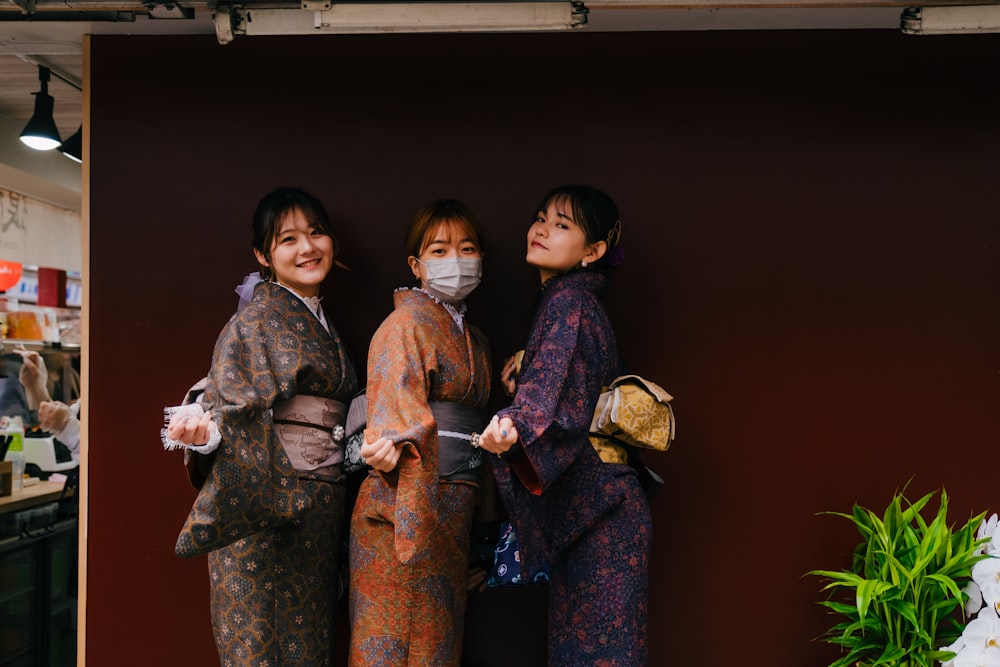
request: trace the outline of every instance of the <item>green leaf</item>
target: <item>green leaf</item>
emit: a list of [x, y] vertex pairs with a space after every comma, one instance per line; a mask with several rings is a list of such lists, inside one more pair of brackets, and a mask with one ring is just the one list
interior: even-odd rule
[[888, 601], [887, 606], [908, 621], [914, 626], [918, 625], [917, 613], [915, 604], [911, 601], [900, 599]]
[[829, 667], [853, 667], [855, 658], [850, 654], [846, 656], [839, 659], [832, 663]]
[[818, 603], [828, 608], [832, 611], [836, 613], [848, 616], [852, 614], [856, 614], [857, 609], [856, 606], [830, 600], [826, 600]]
[[894, 664], [908, 653], [903, 649], [890, 643], [885, 646], [883, 651], [871, 665], [872, 667], [876, 667], [879, 665], [885, 665]]
[[962, 593], [952, 578], [948, 576], [935, 573], [931, 573], [925, 577], [929, 581], [937, 582], [946, 593], [951, 595], [955, 599], [960, 601], [962, 598]]
[[892, 584], [881, 581], [867, 579], [860, 582], [857, 587], [856, 596], [856, 603], [859, 613], [860, 619], [863, 623], [867, 612], [873, 601], [886, 591], [893, 588]]
[[932, 661], [945, 662], [949, 661], [956, 657], [957, 653], [953, 651], [940, 651], [937, 650], [933, 651], [928, 651], [925, 656]]

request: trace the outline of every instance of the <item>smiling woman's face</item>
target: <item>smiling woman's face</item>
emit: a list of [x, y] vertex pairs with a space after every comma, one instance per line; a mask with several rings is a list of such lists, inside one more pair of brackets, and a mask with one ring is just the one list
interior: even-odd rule
[[321, 284], [332, 267], [334, 259], [333, 239], [323, 231], [313, 226], [299, 209], [292, 209], [281, 221], [276, 229], [271, 249], [269, 261], [259, 251], [255, 250], [258, 262], [271, 267], [278, 282], [305, 297], [318, 296]]

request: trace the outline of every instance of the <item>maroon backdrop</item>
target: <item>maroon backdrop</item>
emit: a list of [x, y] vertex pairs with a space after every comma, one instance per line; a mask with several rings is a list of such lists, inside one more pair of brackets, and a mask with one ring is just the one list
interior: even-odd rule
[[[771, 32], [242, 38], [222, 47], [211, 37], [96, 36], [92, 39], [90, 428], [87, 665], [113, 665], [140, 655], [143, 665], [217, 665], [210, 633], [205, 561], [175, 558], [173, 542], [193, 498], [176, 454], [162, 452], [157, 432], [162, 415], [207, 368], [214, 339], [237, 303], [232, 289], [253, 266], [247, 228], [255, 202], [275, 184], [301, 185], [324, 199], [336, 223], [351, 272], [337, 272], [328, 283], [329, 308], [363, 368], [368, 338], [389, 309], [391, 288], [408, 283], [401, 234], [412, 212], [434, 196], [462, 198], [479, 213], [487, 236], [486, 279], [470, 302], [471, 316], [491, 335], [497, 361], [521, 345], [538, 280], [523, 263], [524, 235], [537, 200], [551, 185], [585, 181], [607, 190], [621, 206], [628, 257], [607, 298], [627, 362], [674, 393], [680, 431], [672, 452], [646, 457], [667, 483], [654, 502], [649, 654], [654, 665], [826, 665], [837, 653], [814, 639], [833, 622], [818, 605], [820, 582], [802, 575], [810, 569], [844, 567], [857, 538], [848, 524], [817, 512], [849, 509], [854, 501], [879, 509], [907, 481], [913, 496], [946, 486], [956, 522], [980, 511], [1000, 509], [989, 466], [998, 434], [998, 158], [1000, 154], [998, 36], [917, 38], [890, 31]], [[496, 635], [517, 634], [517, 617]]]

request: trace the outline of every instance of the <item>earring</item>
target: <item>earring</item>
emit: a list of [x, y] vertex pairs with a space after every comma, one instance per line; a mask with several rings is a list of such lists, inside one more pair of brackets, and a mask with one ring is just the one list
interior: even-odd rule
[[581, 262], [581, 266], [582, 268], [586, 268], [588, 266], [588, 262], [586, 260], [582, 260]]

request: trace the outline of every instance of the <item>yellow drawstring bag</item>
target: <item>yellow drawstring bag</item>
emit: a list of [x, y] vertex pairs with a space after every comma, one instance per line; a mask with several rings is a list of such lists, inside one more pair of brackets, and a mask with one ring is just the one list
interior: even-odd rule
[[628, 456], [622, 445], [627, 445], [660, 451], [666, 451], [674, 439], [676, 426], [671, 404], [672, 396], [657, 384], [637, 375], [624, 375], [615, 379], [600, 395], [590, 429], [591, 433], [590, 440], [602, 461], [610, 463], [628, 463]]

